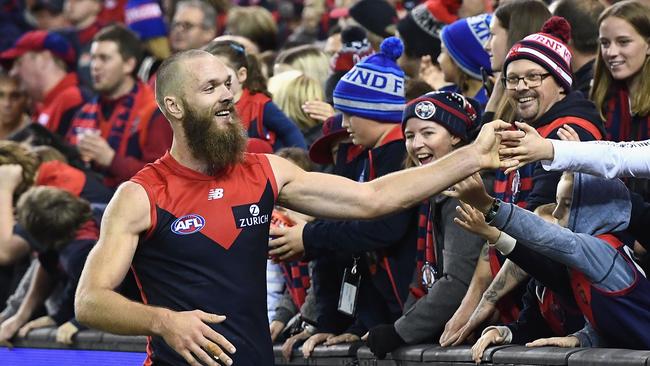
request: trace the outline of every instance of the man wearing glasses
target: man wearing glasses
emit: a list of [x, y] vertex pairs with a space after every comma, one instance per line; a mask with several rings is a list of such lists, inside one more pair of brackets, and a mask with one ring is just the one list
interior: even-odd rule
[[[542, 136], [557, 139], [557, 131], [563, 124], [568, 124], [577, 131], [582, 141], [599, 140], [603, 135], [603, 129], [600, 117], [594, 105], [579, 93], [572, 91], [573, 76], [571, 69], [571, 53], [566, 43], [570, 36], [570, 29], [565, 19], [560, 17], [553, 17], [542, 27], [542, 32], [530, 35], [513, 45], [506, 57], [503, 67], [503, 83], [509, 100], [515, 111], [516, 121], [526, 123], [536, 128]], [[522, 167], [505, 180], [503, 198], [511, 202], [517, 202], [531, 210], [542, 204], [554, 202], [556, 187], [561, 174], [545, 172], [538, 165]]]
[[203, 1], [197, 0], [187, 0], [177, 3], [176, 10], [170, 28], [170, 44], [171, 48], [174, 53], [191, 49], [199, 49], [216, 37], [217, 24], [216, 23], [217, 15], [215, 9], [210, 5]]
[[[573, 77], [571, 70], [571, 53], [567, 46], [567, 41], [571, 38], [570, 27], [564, 18], [554, 16], [544, 24], [541, 32], [533, 34], [514, 44], [507, 54], [503, 64], [502, 81], [506, 94], [515, 111], [515, 121], [533, 126], [542, 136], [558, 140], [557, 130], [564, 125], [569, 125], [578, 133], [582, 141], [600, 140], [604, 134], [601, 119], [593, 103], [584, 98], [581, 93], [572, 91]], [[496, 171], [494, 190], [496, 197], [505, 202], [514, 203], [531, 211], [541, 205], [555, 202], [556, 188], [562, 173], [545, 171], [538, 162], [522, 166], [506, 175], [503, 170]], [[470, 297], [466, 296], [457, 312], [447, 325], [440, 342], [443, 346], [461, 343], [465, 336], [453, 325], [467, 323], [461, 318], [472, 312], [467, 310], [479, 301], [475, 296]], [[502, 323], [508, 323], [517, 318], [519, 304], [524, 285], [512, 291], [510, 297], [497, 303]], [[493, 249], [489, 249], [490, 267], [477, 267], [472, 281], [489, 276], [486, 271], [491, 270], [493, 278], [506, 258]], [[535, 260], [531, 258], [523, 258], [513, 251], [508, 257], [518, 256], [521, 261]]]

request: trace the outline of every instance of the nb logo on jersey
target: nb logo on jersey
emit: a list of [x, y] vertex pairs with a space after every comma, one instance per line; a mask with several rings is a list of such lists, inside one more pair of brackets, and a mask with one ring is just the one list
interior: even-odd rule
[[179, 218], [174, 221], [171, 225], [171, 229], [173, 233], [180, 235], [186, 235], [195, 233], [200, 231], [205, 225], [205, 219], [201, 216], [197, 214], [190, 214]]
[[[248, 208], [249, 217], [240, 217], [245, 215], [245, 214], [238, 217], [236, 216], [236, 224], [237, 228], [244, 228], [258, 225], [267, 224], [269, 221], [269, 214], [264, 214], [260, 215], [261, 211], [259, 206], [256, 204], [251, 204]], [[240, 210], [240, 214], [242, 213]]]
[[220, 188], [213, 188], [215, 189], [210, 189], [208, 195], [208, 200], [215, 200], [223, 198], [224, 194], [224, 189]]

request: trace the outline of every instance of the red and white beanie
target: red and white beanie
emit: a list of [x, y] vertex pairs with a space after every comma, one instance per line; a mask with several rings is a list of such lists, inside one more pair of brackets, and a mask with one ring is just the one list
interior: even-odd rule
[[507, 68], [510, 62], [520, 59], [528, 59], [538, 64], [548, 71], [563, 88], [567, 93], [571, 91], [571, 87], [573, 80], [571, 65], [572, 54], [567, 45], [571, 37], [571, 26], [564, 18], [557, 16], [553, 16], [544, 23], [540, 33], [531, 34], [513, 45], [506, 56], [503, 67], [504, 74], [507, 74]]

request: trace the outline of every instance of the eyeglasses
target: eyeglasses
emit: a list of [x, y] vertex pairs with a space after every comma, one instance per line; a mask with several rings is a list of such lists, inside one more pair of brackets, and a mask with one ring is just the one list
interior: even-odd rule
[[183, 32], [186, 32], [192, 29], [204, 26], [201, 24], [196, 24], [188, 22], [179, 21], [177, 22], [172, 22], [171, 25], [171, 30], [179, 30]]
[[529, 88], [534, 88], [539, 87], [542, 83], [544, 79], [551, 75], [550, 73], [531, 73], [524, 76], [508, 76], [501, 79], [504, 84], [506, 89], [511, 90], [515, 90], [519, 84], [519, 82], [523, 80], [525, 85]]

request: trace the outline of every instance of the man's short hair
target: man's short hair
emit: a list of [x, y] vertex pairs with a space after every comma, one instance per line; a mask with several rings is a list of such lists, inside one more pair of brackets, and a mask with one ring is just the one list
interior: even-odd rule
[[584, 53], [596, 53], [598, 50], [599, 27], [598, 22], [599, 15], [603, 12], [606, 6], [599, 0], [559, 0], [553, 14], [565, 18], [571, 26], [572, 40], [573, 47], [579, 52]]
[[73, 240], [78, 229], [92, 217], [92, 211], [88, 202], [66, 191], [54, 187], [40, 186], [31, 188], [20, 197], [17, 206], [17, 221], [35, 240], [46, 247], [58, 250]]
[[34, 154], [25, 146], [16, 142], [7, 140], [0, 140], [0, 165], [17, 164], [22, 167], [22, 180], [16, 188], [14, 192], [14, 202], [29, 188], [34, 184], [35, 176], [39, 165], [38, 160]]
[[203, 16], [202, 24], [203, 28], [207, 29], [216, 30], [217, 26], [217, 14], [215, 8], [207, 2], [200, 0], [184, 0], [177, 3], [176, 7], [175, 12], [178, 12], [181, 8], [186, 7], [192, 7], [198, 9], [202, 12]]
[[166, 115], [166, 112], [164, 106], [164, 98], [172, 93], [172, 89], [178, 91], [181, 86], [181, 76], [184, 72], [178, 67], [178, 63], [186, 59], [205, 56], [211, 56], [211, 54], [205, 51], [196, 49], [186, 50], [172, 55], [161, 64], [156, 74], [155, 89], [155, 93], [156, 101], [161, 111]]
[[139, 65], [144, 55], [142, 44], [137, 35], [123, 25], [116, 24], [110, 25], [103, 28], [94, 36], [93, 42], [111, 41], [116, 43], [119, 52], [123, 60], [127, 61], [128, 59], [133, 58], [136, 60], [136, 67], [134, 71], [137, 71], [137, 65]]

